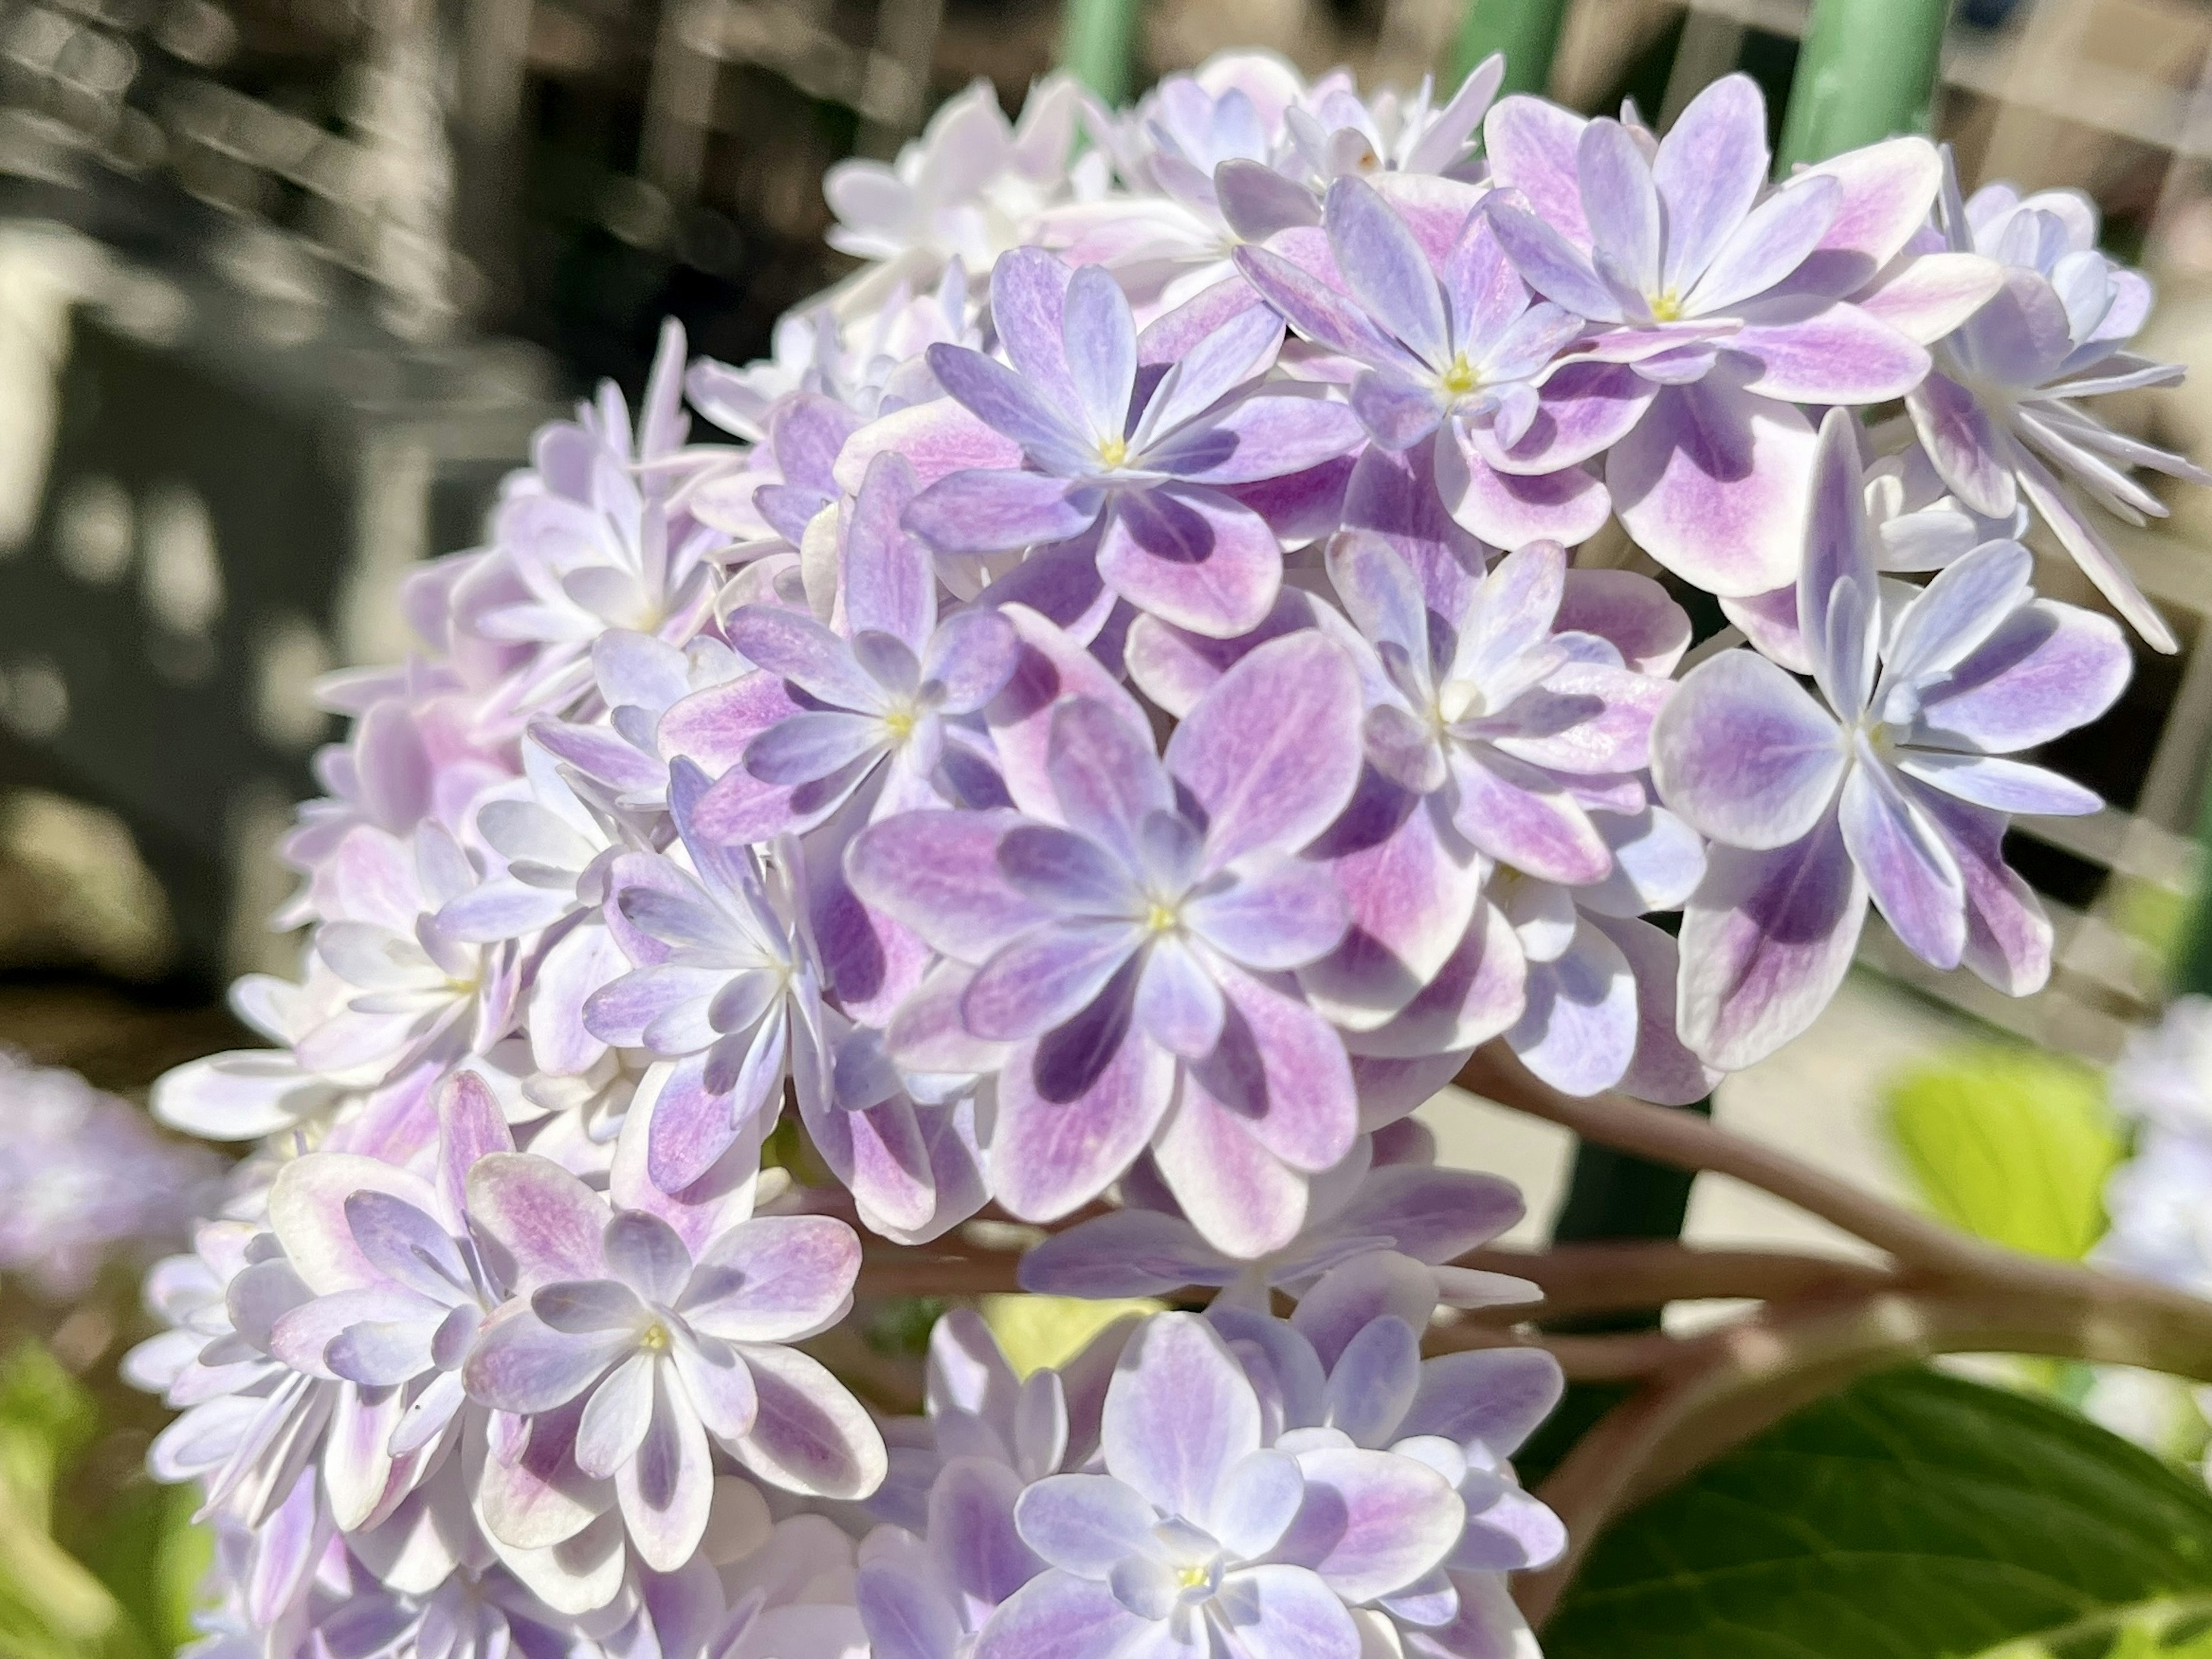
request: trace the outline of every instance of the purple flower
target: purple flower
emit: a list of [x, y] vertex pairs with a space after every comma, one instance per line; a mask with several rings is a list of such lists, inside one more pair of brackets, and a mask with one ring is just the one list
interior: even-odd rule
[[1348, 799], [1358, 768], [1355, 672], [1342, 651], [1317, 635], [1300, 634], [1260, 647], [1231, 672], [1176, 730], [1163, 765], [1132, 702], [1082, 695], [1048, 706], [1031, 719], [1049, 725], [1038, 778], [1010, 765], [1008, 784], [1026, 815], [920, 812], [884, 820], [852, 844], [847, 870], [855, 890], [973, 971], [958, 1005], [971, 1035], [1010, 1046], [1000, 1078], [991, 1183], [1000, 1201], [1024, 1218], [1053, 1219], [1096, 1196], [1149, 1142], [1188, 1213], [1214, 1243], [1243, 1255], [1274, 1249], [1296, 1233], [1305, 1206], [1304, 1177], [1335, 1164], [1350, 1146], [1356, 1103], [1340, 1042], [1284, 976], [1331, 949], [1345, 928], [1345, 904], [1325, 866], [1297, 856]]
[[1436, 1574], [1466, 1528], [1466, 1506], [1443, 1474], [1417, 1460], [1346, 1444], [1273, 1449], [1261, 1396], [1219, 1334], [1198, 1316], [1170, 1313], [1150, 1320], [1125, 1350], [1105, 1401], [1100, 1473], [1050, 1476], [1024, 1491], [1014, 1513], [1022, 1540], [1052, 1567], [999, 1607], [976, 1642], [976, 1659], [1012, 1659], [1082, 1638], [1087, 1652], [1129, 1654], [1233, 1644], [1255, 1659], [1356, 1659], [1362, 1644], [1351, 1607], [1388, 1600]]
[[[1531, 288], [1567, 310], [1639, 342], [1638, 362], [1611, 370], [1608, 389], [1624, 418], [1607, 456], [1606, 481], [1614, 507], [1636, 543], [1696, 585], [1730, 597], [1767, 592], [1790, 580], [1809, 478], [1814, 428], [1796, 404], [1858, 404], [1902, 396], [1927, 372], [1928, 353], [1893, 328], [1842, 298], [1888, 263], [1923, 220], [1936, 188], [1931, 146], [1884, 146], [1880, 166], [1808, 170], [1769, 191], [1764, 99], [1750, 78], [1732, 74], [1701, 92], [1653, 150], [1641, 133], [1611, 119], [1585, 121], [1534, 98], [1507, 98], [1486, 118], [1486, 145], [1499, 193], [1486, 204], [1501, 243]], [[1656, 355], [1641, 355], [1653, 329], [1695, 336]]]
[[1855, 425], [1848, 413], [1832, 410], [1821, 428], [1813, 514], [1796, 602], [1819, 696], [1753, 652], [1724, 651], [1686, 677], [1653, 730], [1652, 771], [1666, 803], [1714, 843], [1705, 879], [1688, 905], [1681, 932], [1680, 1037], [1711, 1065], [1741, 1068], [1802, 1030], [1828, 1000], [1850, 960], [1870, 895], [1903, 944], [1932, 966], [1966, 966], [2013, 995], [2034, 990], [2048, 974], [2051, 927], [2033, 894], [2002, 862], [2000, 842], [2009, 814], [2092, 812], [2098, 798], [2057, 775], [2008, 757], [2097, 717], [2120, 692], [2130, 660], [2116, 627], [2097, 615], [2033, 597], [2030, 555], [2015, 542], [1989, 543], [1955, 562], [1887, 616], [1865, 507]]
[[705, 1173], [744, 1134], [763, 1136], [775, 1121], [787, 1074], [802, 1097], [826, 1093], [831, 1076], [818, 974], [805, 933], [793, 847], [766, 871], [750, 848], [723, 845], [702, 836], [696, 820], [709, 784], [695, 766], [679, 760], [672, 770], [671, 811], [691, 868], [659, 855], [626, 856], [612, 868], [607, 916], [636, 967], [593, 994], [584, 1006], [584, 1023], [593, 1036], [613, 1046], [644, 1048], [678, 1062], [662, 1087], [652, 1121], [650, 1172], [662, 1192], [678, 1194]]
[[1323, 211], [1337, 287], [1262, 246], [1238, 250], [1237, 269], [1306, 338], [1365, 367], [1351, 385], [1351, 404], [1377, 444], [1403, 450], [1449, 421], [1451, 441], [1437, 450], [1448, 504], [1469, 531], [1495, 544], [1514, 547], [1540, 538], [1579, 543], [1603, 526], [1609, 509], [1603, 488], [1578, 465], [1620, 435], [1622, 400], [1612, 392], [1611, 369], [1553, 372], [1583, 330], [1582, 319], [1549, 301], [1535, 301], [1508, 259], [1487, 216], [1474, 215], [1435, 260], [1376, 190], [1355, 177], [1331, 184]]
[[485, 1325], [462, 1370], [471, 1397], [532, 1421], [532, 1455], [540, 1435], [565, 1437], [574, 1469], [590, 1481], [612, 1480], [615, 1501], [644, 1562], [664, 1573], [683, 1567], [705, 1534], [714, 1481], [708, 1437], [760, 1477], [793, 1492], [849, 1499], [874, 1488], [884, 1470], [882, 1441], [866, 1413], [818, 1364], [784, 1345], [824, 1329], [843, 1316], [858, 1267], [858, 1240], [843, 1223], [830, 1218], [761, 1217], [721, 1231], [696, 1260], [677, 1230], [651, 1212], [615, 1210], [565, 1170], [530, 1154], [495, 1154], [480, 1160], [468, 1173], [469, 1207], [520, 1297]]
[[[1002, 688], [1016, 665], [1017, 641], [1013, 627], [994, 610], [965, 610], [939, 620], [937, 581], [927, 550], [899, 521], [917, 492], [912, 469], [896, 455], [880, 455], [872, 464], [844, 526], [837, 590], [842, 633], [790, 610], [748, 605], [729, 619], [728, 634], [734, 648], [783, 687], [789, 709], [742, 740], [733, 727], [720, 742], [742, 745], [737, 762], [699, 808], [718, 839], [755, 843], [817, 827], [865, 788], [871, 816], [964, 799], [991, 769], [978, 733], [955, 730], [954, 722], [977, 714]], [[732, 711], [773, 703], [750, 687], [731, 695]]]
[[1158, 376], [1138, 373], [1145, 358], [1127, 300], [1111, 277], [1096, 266], [1076, 271], [1036, 250], [1013, 251], [993, 271], [993, 315], [1012, 366], [960, 347], [932, 347], [928, 361], [948, 392], [979, 420], [1021, 447], [1027, 470], [958, 471], [928, 486], [908, 508], [907, 523], [943, 551], [987, 553], [1065, 541], [1097, 527], [1097, 570], [1109, 586], [1138, 608], [1200, 632], [1226, 638], [1251, 628], [1273, 604], [1281, 577], [1281, 547], [1266, 520], [1227, 488], [1279, 478], [1339, 459], [1357, 443], [1358, 422], [1348, 410], [1297, 387], [1260, 388], [1279, 337], [1279, 325], [1267, 313], [1248, 309]]
[[512, 1138], [482, 1079], [462, 1073], [441, 1091], [435, 1182], [374, 1159], [342, 1152], [314, 1152], [285, 1166], [268, 1198], [271, 1226], [289, 1265], [313, 1297], [275, 1319], [270, 1347], [276, 1358], [300, 1374], [352, 1385], [346, 1401], [363, 1420], [331, 1438], [324, 1455], [325, 1486], [338, 1527], [354, 1532], [383, 1517], [433, 1470], [464, 1400], [459, 1368], [486, 1315], [498, 1305], [502, 1292], [482, 1262], [465, 1214], [465, 1173], [478, 1156], [512, 1150]]
[[2112, 431], [2076, 404], [2083, 397], [2179, 383], [2184, 367], [2154, 362], [2123, 349], [2142, 325], [2152, 300], [2148, 282], [2098, 252], [2096, 209], [2078, 191], [2049, 191], [2022, 198], [2009, 185], [1990, 185], [1961, 204], [1954, 170], [1947, 152], [1940, 223], [1950, 249], [1982, 253], [2005, 266], [2002, 289], [1937, 346], [1936, 368], [1907, 397], [1907, 407], [1929, 456], [1962, 504], [1984, 515], [2008, 516], [2023, 498], [2047, 521], [2084, 573], [2143, 638], [2161, 652], [2178, 648], [2172, 632], [2079, 507], [2064, 478], [2131, 525], [2168, 510], [2128, 475], [2139, 465], [2202, 484], [2212, 477], [2185, 458]]

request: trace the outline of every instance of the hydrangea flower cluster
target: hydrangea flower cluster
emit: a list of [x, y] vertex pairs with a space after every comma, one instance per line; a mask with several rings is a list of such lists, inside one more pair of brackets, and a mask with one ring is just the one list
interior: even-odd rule
[[[2094, 425], [2076, 400], [2167, 374], [2118, 356], [2146, 290], [2100, 253], [2077, 200], [1957, 193], [1934, 145], [1901, 137], [1771, 182], [1759, 94], [1740, 76], [1709, 88], [1667, 134], [1496, 93], [1495, 61], [1449, 97], [1376, 95], [1245, 53], [1220, 58], [1116, 114], [1054, 80], [1012, 125], [980, 89], [950, 104], [893, 166], [848, 163], [828, 183], [854, 277], [780, 327], [768, 363], [690, 363], [672, 325], [635, 412], [611, 390], [540, 435], [476, 550], [431, 563], [406, 588], [417, 654], [331, 684], [353, 724], [286, 849], [304, 879], [283, 920], [312, 929], [299, 981], [243, 981], [234, 1006], [274, 1045], [180, 1067], [155, 1098], [170, 1124], [262, 1147], [150, 1296], [170, 1325], [131, 1364], [183, 1413], [154, 1448], [156, 1474], [203, 1483], [233, 1588], [210, 1640], [356, 1659], [394, 1650], [912, 1659], [1233, 1651], [1263, 1659], [1492, 1656], [1527, 1648], [1500, 1577], [1560, 1547], [1506, 1460], [1558, 1391], [1549, 1359], [1516, 1350], [1420, 1358], [1434, 1310], [1527, 1301], [1532, 1286], [1455, 1264], [1519, 1212], [1503, 1182], [1437, 1169], [1407, 1115], [1493, 1039], [1553, 1087], [1685, 1103], [1805, 1028], [1835, 988], [1872, 904], [1917, 955], [2025, 993], [2049, 971], [2050, 924], [2001, 854], [2010, 814], [2093, 811], [2094, 797], [2021, 757], [2111, 705], [2130, 654], [2111, 620], [2036, 596], [2021, 534], [2039, 514], [2141, 630], [2157, 631], [2057, 473], [2114, 507], [2154, 511], [2127, 465], [2194, 471]], [[898, 1246], [936, 1240], [986, 1210], [1054, 1231], [1024, 1263], [1031, 1289], [1178, 1300], [1060, 1371], [1018, 1378], [968, 1315], [938, 1329], [927, 1419], [882, 1423], [802, 1346], [847, 1316], [869, 1234]], [[1876, 456], [1857, 411], [1903, 398], [1917, 439]], [[835, 1184], [809, 1191], [767, 1152], [797, 1134]], [[1691, 595], [1712, 596], [1741, 635], [1692, 644]]]
[[9, 1126], [11, 1157], [0, 1165], [0, 1271], [15, 1276], [42, 1297], [63, 1302], [83, 1294], [111, 1259], [145, 1263], [182, 1243], [200, 1209], [218, 1198], [221, 1161], [207, 1150], [154, 1133], [138, 1108], [95, 1089], [70, 1070], [35, 1066], [15, 1053], [0, 1049], [0, 1113]]

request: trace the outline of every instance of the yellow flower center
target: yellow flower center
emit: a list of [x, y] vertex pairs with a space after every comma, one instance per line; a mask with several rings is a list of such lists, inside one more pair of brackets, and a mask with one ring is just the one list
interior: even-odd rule
[[1191, 1565], [1177, 1570], [1176, 1576], [1180, 1586], [1186, 1589], [1201, 1588], [1207, 1583], [1210, 1577], [1209, 1568], [1202, 1565]]
[[638, 1346], [641, 1351], [650, 1353], [659, 1353], [666, 1352], [672, 1345], [672, 1335], [664, 1323], [655, 1321], [647, 1326], [639, 1336]]
[[1146, 919], [1146, 927], [1150, 932], [1158, 933], [1174, 931], [1179, 924], [1178, 915], [1173, 908], [1156, 901], [1150, 904]]
[[909, 709], [894, 709], [883, 715], [884, 725], [894, 739], [902, 741], [911, 735], [916, 726], [916, 715]]
[[1677, 292], [1671, 288], [1651, 298], [1649, 303], [1653, 320], [1659, 323], [1668, 323], [1680, 319], [1682, 313], [1682, 300]]
[[1477, 388], [1481, 383], [1480, 372], [1468, 362], [1463, 352], [1455, 356], [1452, 362], [1440, 378], [1440, 386], [1444, 392], [1455, 397], [1464, 396]]
[[1128, 445], [1124, 438], [1115, 436], [1102, 440], [1098, 446], [1098, 453], [1103, 465], [1110, 468], [1121, 466], [1128, 456]]

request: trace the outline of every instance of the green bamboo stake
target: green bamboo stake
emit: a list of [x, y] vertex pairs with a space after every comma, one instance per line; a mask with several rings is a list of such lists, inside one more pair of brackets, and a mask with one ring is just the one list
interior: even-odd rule
[[2204, 796], [2200, 805], [2196, 838], [2203, 854], [2196, 895], [2172, 966], [2171, 994], [2212, 995], [2212, 774], [2208, 774]]
[[1777, 165], [1778, 173], [1900, 133], [1928, 131], [1949, 0], [1816, 0], [1796, 63]]
[[1566, 9], [1566, 0], [1470, 0], [1455, 46], [1446, 93], [1456, 87], [1468, 73], [1494, 52], [1504, 52], [1506, 64], [1501, 92], [1540, 94], [1546, 88]]
[[1131, 89], [1134, 37], [1141, 0], [1066, 0], [1060, 64], [1110, 106], [1118, 106], [1128, 98]]

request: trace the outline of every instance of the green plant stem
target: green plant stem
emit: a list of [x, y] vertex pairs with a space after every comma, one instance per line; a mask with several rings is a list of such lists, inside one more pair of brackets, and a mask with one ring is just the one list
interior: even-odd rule
[[1566, 9], [1566, 0], [1469, 0], [1455, 43], [1447, 86], [1455, 87], [1471, 70], [1494, 52], [1504, 52], [1506, 64], [1501, 94], [1544, 92]]
[[1134, 40], [1141, 0], [1066, 0], [1060, 64], [1110, 106], [1126, 101], [1131, 91]]
[[2212, 769], [2208, 769], [2204, 795], [2200, 803], [2197, 828], [2197, 842], [2203, 854], [2194, 900], [2181, 945], [2173, 965], [2172, 991], [2177, 994], [2212, 995]]
[[1899, 133], [1928, 131], [1949, 0], [1815, 0], [1796, 63], [1776, 167], [1784, 175], [1796, 163], [1817, 161]]

